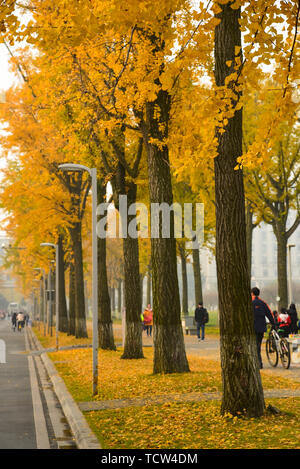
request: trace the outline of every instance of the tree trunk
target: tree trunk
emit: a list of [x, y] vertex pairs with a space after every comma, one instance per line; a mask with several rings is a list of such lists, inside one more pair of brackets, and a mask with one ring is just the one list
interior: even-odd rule
[[188, 287], [187, 272], [187, 268], [186, 255], [184, 247], [180, 246], [179, 249], [181, 264], [182, 284], [182, 312], [184, 315], [188, 315]]
[[255, 226], [253, 224], [253, 212], [252, 212], [250, 203], [246, 202], [246, 238], [247, 254], [247, 258], [248, 270], [250, 282], [251, 283], [252, 261], [252, 248], [253, 234], [253, 230]]
[[83, 264], [82, 247], [81, 224], [80, 222], [76, 222], [70, 229], [69, 227], [72, 243], [72, 247], [74, 259], [75, 287], [75, 334], [76, 338], [84, 338], [88, 336], [87, 333], [85, 311], [85, 302], [84, 285]]
[[[161, 222], [159, 223], [160, 229], [158, 238], [151, 237], [151, 255], [153, 290], [154, 332], [154, 364], [153, 369], [154, 373], [166, 373], [189, 372], [189, 366], [186, 356], [180, 310], [180, 302], [177, 272], [176, 243], [174, 236], [174, 215], [171, 211], [170, 224], [170, 238], [163, 238], [161, 231]], [[149, 181], [150, 202], [160, 204], [164, 202], [172, 206], [173, 200], [168, 147], [163, 143], [168, 135], [168, 128], [171, 99], [170, 95], [165, 90], [160, 90], [155, 101], [146, 104], [146, 127], [142, 130], [147, 153]], [[154, 144], [157, 140], [163, 144], [160, 145]]]
[[[224, 133], [217, 131], [218, 147], [218, 155], [215, 159], [216, 233], [216, 257], [219, 298], [221, 361], [223, 388], [221, 411], [223, 415], [228, 412], [233, 415], [244, 414], [253, 417], [260, 417], [264, 412], [264, 402], [253, 323], [253, 317], [247, 259], [245, 219], [245, 201], [242, 170], [234, 170], [237, 163], [236, 158], [242, 154], [242, 110], [236, 110], [234, 117], [230, 118]], [[215, 31], [215, 77], [217, 86], [224, 86], [226, 76], [234, 72], [235, 52], [235, 46], [241, 46], [241, 34], [239, 22], [240, 14], [240, 9], [231, 9], [231, 2], [225, 5], [220, 4], [221, 12], [216, 15], [221, 20]], [[232, 61], [232, 67], [227, 66], [226, 61]]]
[[115, 288], [113, 287], [111, 287], [111, 307], [113, 314], [115, 311]]
[[62, 240], [62, 236], [59, 236], [58, 240], [59, 258], [59, 332], [68, 332], [69, 328], [68, 321], [67, 306], [66, 302], [65, 279], [65, 271], [64, 252]]
[[106, 260], [106, 239], [98, 238], [98, 326], [99, 348], [106, 350], [116, 350], [116, 347], [114, 341], [111, 313], [110, 300], [107, 281]]
[[147, 286], [146, 297], [146, 301], [147, 305], [150, 304], [151, 304], [151, 271], [151, 266], [148, 266], [147, 277]]
[[118, 281], [118, 312], [121, 313], [122, 311], [122, 281], [120, 278]]
[[[110, 299], [107, 276], [106, 255], [106, 238], [98, 237], [98, 328], [99, 348], [106, 350], [117, 350], [114, 342], [113, 327], [111, 313]], [[98, 180], [97, 186], [98, 200], [98, 204], [105, 202], [106, 191], [106, 187], [102, 181]]]
[[195, 295], [195, 306], [196, 308], [199, 303], [203, 303], [202, 281], [201, 276], [200, 257], [200, 253], [198, 248], [192, 250], [193, 264], [194, 283]]
[[143, 308], [143, 302], [144, 286], [144, 275], [142, 274], [140, 274], [140, 283], [141, 299], [141, 311]]
[[[128, 236], [123, 239], [124, 267], [125, 308], [126, 310], [126, 332], [124, 352], [121, 358], [127, 359], [136, 358], [143, 358], [142, 337], [142, 330], [140, 317], [141, 311], [141, 293], [139, 267], [139, 253], [138, 238], [133, 238]], [[127, 189], [128, 205], [136, 203], [136, 196], [137, 186], [132, 181]], [[136, 217], [128, 215], [126, 230], [128, 228], [128, 224]], [[126, 223], [123, 219], [121, 223]]]
[[288, 289], [287, 266], [287, 239], [284, 226], [277, 225], [274, 231], [276, 236], [277, 244], [277, 287], [278, 295], [280, 298], [278, 305], [279, 310], [282, 308], [288, 308]]
[[74, 265], [72, 261], [69, 266], [69, 323], [68, 334], [70, 335], [74, 335], [75, 337], [75, 276]]
[[[126, 330], [124, 350], [123, 354], [121, 358], [126, 359], [133, 359], [144, 358], [142, 343], [142, 330], [140, 317], [141, 311], [141, 295], [140, 284], [139, 261], [139, 251], [138, 238], [131, 237], [128, 233], [128, 228], [130, 223], [135, 219], [135, 215], [128, 215], [127, 212], [129, 206], [136, 203], [137, 186], [133, 181], [127, 182], [125, 176], [125, 170], [123, 165], [119, 162], [116, 173], [112, 181], [114, 200], [115, 206], [120, 212], [120, 217], [122, 225], [123, 239], [124, 275], [123, 289], [124, 297], [124, 304], [126, 312]], [[119, 198], [122, 194], [127, 196], [127, 205], [123, 211], [119, 205]], [[121, 141], [124, 148], [119, 150], [124, 152], [125, 145], [124, 134]]]

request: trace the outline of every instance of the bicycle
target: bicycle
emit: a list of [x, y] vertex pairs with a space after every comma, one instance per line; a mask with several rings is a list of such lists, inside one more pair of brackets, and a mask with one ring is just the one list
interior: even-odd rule
[[277, 331], [273, 328], [269, 333], [266, 343], [266, 351], [267, 357], [269, 362], [272, 367], [276, 367], [280, 358], [283, 367], [287, 370], [290, 366], [291, 360], [291, 356], [289, 343], [285, 337], [280, 337]]

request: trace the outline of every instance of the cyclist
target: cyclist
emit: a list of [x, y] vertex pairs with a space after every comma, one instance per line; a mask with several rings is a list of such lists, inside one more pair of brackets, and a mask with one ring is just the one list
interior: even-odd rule
[[266, 331], [266, 316], [274, 328], [275, 324], [273, 315], [268, 305], [260, 297], [259, 299], [260, 292], [259, 288], [255, 287], [251, 289], [252, 296], [252, 300], [254, 320], [254, 331], [255, 329], [257, 347], [259, 363], [261, 370], [263, 366], [261, 355], [261, 346], [264, 334]]

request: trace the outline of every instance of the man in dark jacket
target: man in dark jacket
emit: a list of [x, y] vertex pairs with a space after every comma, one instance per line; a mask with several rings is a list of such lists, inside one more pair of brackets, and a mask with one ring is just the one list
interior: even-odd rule
[[291, 333], [296, 334], [298, 333], [298, 316], [295, 304], [293, 303], [291, 303], [289, 308], [288, 313], [290, 317], [291, 321], [290, 330]]
[[[204, 308], [202, 303], [199, 303], [197, 308], [195, 310], [195, 321], [197, 325], [197, 331], [198, 341], [203, 340], [204, 340], [205, 336], [205, 325], [208, 321], [208, 314], [206, 308]], [[201, 329], [201, 340], [200, 337], [200, 327]]]
[[267, 317], [273, 328], [275, 324], [273, 316], [271, 311], [268, 305], [264, 301], [259, 298], [260, 290], [256, 287], [251, 289], [252, 295], [252, 299], [254, 319], [254, 330], [255, 330], [257, 346], [260, 368], [263, 368], [262, 360], [261, 355], [261, 346], [264, 334], [266, 331], [266, 317]]

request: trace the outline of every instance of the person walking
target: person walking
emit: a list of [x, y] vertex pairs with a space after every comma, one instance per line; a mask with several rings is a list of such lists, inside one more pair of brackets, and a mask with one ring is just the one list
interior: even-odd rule
[[261, 355], [261, 346], [264, 334], [267, 330], [266, 325], [266, 317], [267, 317], [273, 328], [275, 325], [274, 319], [271, 310], [267, 304], [259, 297], [260, 293], [259, 288], [255, 287], [251, 289], [252, 296], [252, 300], [254, 320], [254, 329], [256, 336], [257, 349], [260, 368], [262, 369], [263, 365]]
[[17, 316], [17, 327], [18, 331], [21, 331], [23, 329], [24, 325], [24, 319], [25, 321], [24, 314], [21, 312], [19, 312]]
[[145, 309], [143, 314], [144, 316], [144, 325], [146, 329], [147, 336], [152, 336], [153, 318], [153, 312], [150, 304], [149, 303], [146, 309]]
[[[195, 310], [195, 321], [197, 325], [197, 333], [198, 341], [206, 339], [205, 338], [205, 324], [208, 322], [209, 318], [207, 310], [203, 307], [203, 303], [199, 302], [197, 307]], [[200, 336], [200, 327], [201, 329], [201, 339]]]
[[290, 317], [291, 321], [290, 328], [290, 332], [293, 334], [297, 334], [298, 332], [298, 316], [295, 304], [291, 303], [289, 308], [288, 313]]
[[12, 315], [11, 319], [12, 325], [12, 327], [14, 331], [15, 332], [17, 325], [17, 314], [15, 311]]

